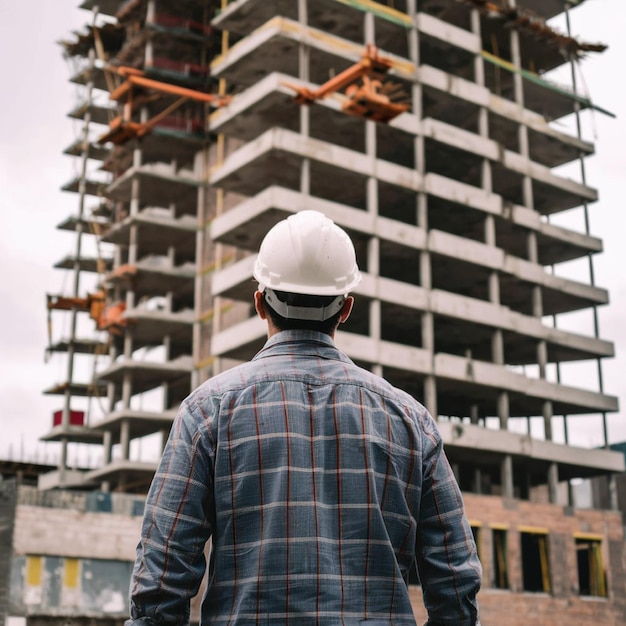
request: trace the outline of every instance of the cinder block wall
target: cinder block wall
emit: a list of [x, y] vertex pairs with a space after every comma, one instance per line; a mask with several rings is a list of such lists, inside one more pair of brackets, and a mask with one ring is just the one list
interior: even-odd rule
[[4, 562], [10, 564], [10, 593], [4, 613], [12, 616], [39, 615], [58, 615], [68, 619], [94, 620], [121, 624], [128, 613], [128, 588], [140, 530], [143, 498], [123, 494], [109, 494], [66, 492], [38, 492], [34, 488], [19, 487], [11, 540], [11, 549]]
[[16, 512], [14, 536], [14, 552], [18, 555], [49, 555], [81, 558], [134, 561], [141, 521], [141, 517], [70, 510], [45, 508], [33, 506], [18, 506]]
[[[0, 620], [4, 615], [21, 616], [29, 614], [28, 626], [39, 624], [31, 614], [36, 613], [47, 615], [48, 626], [77, 624], [106, 626], [121, 625], [128, 616], [128, 591], [140, 533], [144, 501], [144, 497], [127, 494], [64, 491], [42, 492], [30, 487], [15, 486], [10, 509], [10, 531], [3, 543], [4, 535], [0, 534], [0, 549], [6, 547], [6, 560], [0, 552], [0, 602], [2, 598], [2, 575], [6, 577], [7, 597], [5, 608], [0, 603]], [[191, 623], [199, 622], [200, 602], [207, 581], [203, 581], [200, 593], [191, 603]], [[8, 520], [0, 499], [0, 523]]]

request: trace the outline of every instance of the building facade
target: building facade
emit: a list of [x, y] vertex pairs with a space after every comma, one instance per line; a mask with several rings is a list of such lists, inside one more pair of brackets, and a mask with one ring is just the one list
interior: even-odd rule
[[[484, 561], [483, 623], [527, 624], [530, 615], [540, 624], [615, 624], [626, 619], [623, 540], [614, 476], [624, 471], [624, 456], [608, 449], [583, 450], [567, 443], [579, 416], [595, 415], [606, 433], [606, 414], [618, 410], [617, 400], [602, 389], [601, 360], [613, 355], [613, 344], [598, 335], [597, 309], [608, 302], [608, 292], [593, 283], [593, 260], [603, 243], [589, 232], [563, 225], [562, 217], [575, 212], [585, 224], [598, 192], [586, 181], [584, 161], [594, 148], [579, 132], [566, 133], [559, 122], [603, 109], [577, 92], [574, 72], [568, 89], [550, 80], [550, 73], [604, 49], [550, 26], [550, 20], [576, 9], [563, 0], [397, 0], [393, 2], [366, 0], [129, 0], [84, 0], [80, 7], [92, 13], [86, 31], [63, 43], [84, 96], [70, 115], [80, 121], [81, 133], [67, 151], [78, 158], [80, 174], [63, 188], [78, 195], [78, 211], [58, 227], [75, 232], [76, 253], [57, 264], [73, 277], [71, 293], [49, 295], [50, 317], [71, 316], [71, 336], [50, 343], [67, 361], [67, 379], [46, 391], [59, 396], [62, 405], [45, 440], [61, 442], [61, 465], [40, 478], [40, 489], [75, 488], [105, 493], [145, 493], [179, 402], [202, 380], [252, 356], [263, 344], [266, 330], [252, 308], [254, 254], [268, 228], [299, 209], [320, 209], [352, 235], [363, 276], [353, 314], [336, 339], [350, 358], [419, 398], [438, 419], [448, 455], [463, 490]], [[600, 477], [608, 481], [608, 509], [581, 510], [574, 498], [574, 482]], [[103, 449], [102, 466], [83, 472], [68, 468], [67, 449], [78, 442]], [[595, 389], [565, 384], [562, 374], [571, 363], [588, 363], [600, 373]], [[560, 316], [587, 310], [594, 322], [585, 334], [560, 327]], [[588, 260], [590, 280], [571, 280], [559, 272], [563, 264], [578, 259]], [[560, 173], [569, 164], [578, 170], [575, 179]], [[416, 615], [422, 611], [416, 587]]]

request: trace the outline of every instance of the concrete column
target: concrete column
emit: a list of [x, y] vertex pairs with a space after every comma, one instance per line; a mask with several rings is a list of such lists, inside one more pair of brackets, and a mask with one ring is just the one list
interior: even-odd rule
[[476, 494], [481, 495], [482, 491], [482, 473], [480, 468], [474, 468], [473, 485], [473, 492]]
[[544, 423], [544, 436], [547, 441], [552, 441], [553, 437], [552, 421], [553, 413], [553, 405], [551, 400], [545, 400], [542, 405], [542, 412]]
[[[479, 85], [484, 85], [484, 65], [482, 57], [478, 54], [476, 54], [474, 62], [474, 82]], [[474, 35], [481, 36], [481, 19], [480, 12], [476, 9], [472, 9], [470, 17], [471, 31]]]
[[[537, 236], [534, 231], [529, 231], [527, 234], [526, 245], [527, 243], [527, 259], [533, 263], [539, 264], [539, 258]], [[543, 314], [542, 292], [540, 286], [534, 286], [532, 293], [532, 314], [536, 317], [542, 318]], [[541, 368], [545, 368], [547, 356], [547, 350], [545, 344], [538, 353], [538, 362]], [[545, 378], [545, 369], [543, 373]]]
[[[547, 376], [548, 354], [546, 340], [542, 340], [537, 343], [536, 354], [537, 363], [539, 371], [539, 377], [545, 380]], [[551, 441], [553, 437], [552, 421], [553, 413], [553, 406], [551, 401], [545, 401], [542, 406], [542, 412], [544, 423], [544, 435], [546, 440]], [[532, 292], [532, 312], [535, 317], [540, 318], [543, 316], [543, 306], [541, 288], [538, 286], [534, 286]], [[529, 232], [527, 238], [528, 257], [531, 262], [538, 263], [538, 247], [536, 233]]]
[[547, 344], [545, 340], [541, 340], [543, 341], [538, 342], [536, 352], [537, 356], [537, 360], [539, 367], [539, 372], [540, 378], [545, 379], [547, 374], [547, 361], [548, 357], [547, 352]]
[[[152, 38], [148, 38], [146, 43], [145, 54], [145, 66], [149, 68], [154, 66], [154, 49], [153, 45]], [[149, 0], [147, 5], [146, 14], [146, 24], [154, 24], [156, 15], [156, 4], [155, 0]]]
[[124, 460], [128, 460], [130, 455], [130, 422], [127, 418], [121, 421], [120, 438], [120, 442], [121, 458]]
[[106, 430], [103, 434], [103, 465], [111, 464], [112, 456], [112, 435], [111, 431]]
[[[423, 134], [419, 133], [415, 138], [414, 143], [414, 159], [416, 170], [423, 176], [425, 172], [425, 147]], [[419, 33], [414, 22], [413, 26], [408, 32], [408, 45], [409, 57], [416, 67], [420, 66], [419, 47]], [[420, 83], [416, 80], [411, 87], [412, 113], [418, 120], [422, 120], [422, 88]], [[418, 193], [417, 219], [417, 223], [421, 228], [427, 229], [427, 214], [426, 195], [422, 192]], [[417, 12], [417, 4], [416, 0], [407, 0], [407, 10], [408, 14], [414, 16]]]
[[[169, 382], [165, 381], [161, 383], [162, 399], [162, 406], [163, 410], [168, 410], [170, 403], [170, 386]], [[167, 362], [172, 359], [171, 348], [171, 337], [172, 336], [168, 335], [163, 337], [163, 344], [165, 351], [164, 361]]]
[[[421, 329], [422, 333], [422, 348], [429, 351], [434, 355], [435, 346], [434, 335], [434, 317], [431, 311], [426, 310], [422, 315]], [[431, 278], [431, 265], [430, 267], [431, 258], [428, 252], [422, 252], [420, 255], [420, 284], [423, 288], [428, 290], [432, 289]]]
[[[136, 225], [131, 225], [129, 232], [128, 259], [127, 260], [128, 264], [136, 264], [138, 260], [138, 229]], [[131, 196], [129, 206], [130, 215], [135, 216], [140, 212], [140, 182], [138, 177], [134, 177], [131, 183]], [[135, 306], [135, 292], [129, 289], [126, 293], [126, 306], [128, 310]], [[142, 162], [142, 154], [140, 149], [133, 150], [133, 167], [139, 167]]]
[[[434, 314], [429, 310], [425, 310], [422, 315], [421, 322], [421, 338], [422, 348], [431, 354], [431, 365], [434, 372], [435, 339], [434, 324]], [[437, 395], [437, 386], [434, 374], [429, 374], [424, 379], [423, 403], [434, 418], [438, 420]], [[432, 290], [431, 256], [428, 250], [420, 252], [420, 286], [427, 290]], [[428, 232], [428, 223], [427, 200], [426, 194], [420, 193], [418, 197], [418, 226]]]
[[436, 385], [436, 380], [434, 376], [430, 375], [425, 377], [424, 382], [424, 405], [436, 421], [438, 419], [437, 392]]
[[[195, 318], [192, 331], [192, 356], [194, 364], [200, 363], [209, 354], [202, 354], [202, 338], [203, 324], [198, 321], [203, 313], [202, 309], [205, 280], [201, 270], [204, 263], [203, 259], [206, 233], [206, 226], [207, 216], [205, 216], [208, 192], [206, 184], [201, 184], [198, 190], [197, 221], [195, 261], [196, 274], [194, 282], [194, 308]], [[208, 148], [198, 152], [194, 160], [194, 170], [199, 180], [207, 180], [208, 164]], [[194, 366], [191, 378], [191, 389], [195, 389], [201, 382], [201, 369]], [[167, 293], [167, 311], [172, 313], [173, 294]]]
[[[487, 191], [492, 191], [492, 176], [491, 161], [486, 158], [482, 160], [481, 169], [482, 187]], [[480, 54], [476, 54], [474, 58], [474, 71], [475, 83], [480, 86], [485, 86], [484, 60]], [[481, 137], [488, 138], [489, 136], [488, 109], [482, 105], [479, 110], [478, 125], [478, 133]], [[481, 25], [479, 10], [475, 9], [471, 11], [471, 29], [473, 33], [479, 37], [481, 36]], [[495, 245], [495, 235], [494, 238], [494, 243], [490, 245]]]
[[365, 39], [364, 43], [375, 43], [375, 23], [374, 14], [368, 11], [364, 13], [364, 37]]
[[417, 0], [407, 0], [406, 3], [406, 10], [407, 14], [413, 17], [417, 12]]
[[[115, 410], [116, 398], [116, 383], [112, 382], [107, 382], [107, 407], [108, 412], [112, 412]], [[113, 342], [111, 342], [109, 350], [109, 359], [110, 363], [114, 362], [118, 355], [118, 351]]]
[[479, 408], [477, 404], [472, 404], [470, 407], [470, 420], [471, 424], [478, 425], [480, 420], [479, 415]]
[[125, 359], [131, 359], [134, 348], [133, 335], [132, 330], [127, 328], [123, 340], [123, 354]]
[[496, 329], [492, 334], [491, 340], [492, 340], [491, 344], [492, 360], [494, 364], [504, 365], [505, 361], [504, 356], [504, 351], [503, 334], [500, 329]]
[[513, 461], [511, 455], [506, 455], [503, 459], [501, 465], [501, 472], [502, 494], [504, 498], [512, 499], [514, 496], [513, 465]]
[[[376, 341], [380, 341], [382, 320], [381, 303], [379, 299], [373, 299], [369, 305], [369, 336]], [[373, 276], [380, 276], [380, 239], [375, 235], [368, 241], [367, 252], [367, 261], [368, 273]], [[369, 214], [378, 215], [378, 186], [376, 177], [368, 177], [366, 184], [366, 207]], [[366, 121], [365, 126], [365, 149], [370, 161], [375, 162], [377, 147], [375, 122]], [[377, 375], [382, 375], [382, 366], [375, 362], [372, 369]], [[371, 23], [370, 29], [374, 27]]]
[[[504, 365], [504, 348], [503, 335], [501, 329], [494, 329], [491, 336], [491, 351], [492, 361], [496, 364]], [[488, 283], [488, 293], [490, 302], [496, 304], [500, 304], [500, 291], [499, 276], [497, 271], [492, 271], [489, 276]], [[492, 246], [496, 246], [495, 220], [493, 216], [487, 215], [485, 219], [484, 229], [485, 231], [485, 244]], [[483, 161], [483, 186], [486, 190], [490, 190], [491, 184], [491, 170], [486, 160]], [[489, 180], [485, 181], [485, 174], [489, 172]], [[485, 182], [488, 182], [488, 187], [485, 187]]]
[[500, 278], [497, 271], [489, 273], [489, 283], [488, 287], [489, 291], [489, 302], [496, 304], [500, 304]]
[[[379, 299], [372, 299], [369, 304], [369, 337], [378, 342], [381, 337], [381, 303]], [[367, 261], [368, 273], [373, 276], [379, 276], [380, 269], [379, 266], [379, 257], [380, 241], [377, 237], [373, 237], [368, 241], [367, 250]], [[374, 363], [374, 368], [378, 365]], [[381, 370], [378, 368], [377, 373]]]
[[549, 499], [550, 503], [554, 504], [558, 504], [558, 467], [557, 463], [551, 463], [548, 469], [548, 487]]
[[[103, 446], [102, 450], [103, 454], [102, 465], [105, 466], [111, 463], [112, 459], [112, 432], [108, 430], [103, 433]], [[110, 485], [108, 481], [102, 481], [100, 485], [100, 490], [107, 493], [110, 489]]]
[[[519, 38], [519, 34], [516, 30], [511, 29], [510, 34], [511, 54], [512, 62], [515, 67], [522, 67]], [[524, 124], [520, 124], [518, 131], [518, 137], [520, 154], [528, 159], [529, 152], [528, 129]], [[515, 101], [521, 109], [524, 107], [523, 79], [520, 73], [514, 72], [513, 74]], [[526, 175], [523, 179], [522, 185], [523, 189], [524, 205], [531, 209], [534, 209], [534, 205], [532, 189], [532, 179]], [[515, 5], [515, 0], [510, 0], [510, 4]]]
[[[310, 51], [308, 46], [303, 41], [299, 45], [298, 68], [298, 75], [301, 80], [310, 80]], [[305, 195], [310, 195], [310, 160], [306, 158], [302, 160], [301, 169], [300, 192]], [[310, 136], [310, 119], [311, 111], [309, 106], [299, 106], [300, 126], [300, 134], [304, 137]], [[307, 11], [307, 0], [298, 0], [298, 15], [299, 21], [302, 25], [306, 25], [308, 20]]]
[[[492, 334], [492, 359], [494, 363], [500, 364], [504, 364], [504, 348], [502, 332], [500, 329], [495, 329]], [[488, 289], [489, 301], [494, 304], [500, 304], [500, 290], [499, 275], [497, 271], [492, 271], [489, 276], [488, 283]], [[485, 228], [485, 244], [492, 246], [496, 246], [495, 221], [493, 216], [489, 215], [485, 218], [484, 230]]]
[[422, 348], [429, 351], [434, 355], [435, 346], [434, 335], [434, 319], [433, 314], [429, 312], [425, 312], [422, 316], [422, 322], [421, 326], [422, 336]]
[[298, 12], [298, 20], [301, 24], [306, 25], [308, 21], [307, 0], [297, 0]]
[[507, 391], [502, 391], [498, 393], [497, 404], [497, 409], [500, 425], [500, 429], [504, 430], [508, 430], [509, 406], [509, 397]]
[[59, 478], [59, 482], [62, 486], [65, 482], [65, 479], [67, 471], [68, 463], [68, 440], [65, 436], [60, 439], [61, 447], [59, 459], [59, 463], [57, 469]]
[[123, 377], [122, 388], [122, 404], [124, 409], [129, 409], [132, 395], [132, 375], [130, 372], [126, 372]]
[[155, 22], [156, 10], [156, 4], [155, 0], [149, 0], [147, 5], [146, 14], [146, 22], [152, 24]]
[[485, 243], [489, 246], [496, 246], [496, 236], [495, 219], [493, 215], [486, 215], [484, 223], [484, 239]]
[[616, 477], [615, 474], [610, 474], [607, 478], [609, 497], [610, 506], [611, 510], [619, 511], [619, 505], [617, 491]]

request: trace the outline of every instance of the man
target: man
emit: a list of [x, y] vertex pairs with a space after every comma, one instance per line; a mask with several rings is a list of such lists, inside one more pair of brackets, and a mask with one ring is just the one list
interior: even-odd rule
[[405, 580], [416, 561], [431, 625], [469, 626], [477, 623], [476, 597], [482, 571], [457, 485], [443, 451], [441, 439], [431, 415], [415, 399], [354, 364], [332, 342], [337, 326], [348, 319], [354, 302], [349, 294], [360, 281], [354, 248], [346, 233], [319, 212], [302, 211], [277, 224], [264, 238], [253, 272], [260, 285], [253, 298], [257, 314], [267, 323], [268, 341], [254, 359], [208, 380], [183, 402], [150, 489], [132, 582], [130, 625], [185, 625], [189, 619], [189, 601], [198, 591], [206, 566], [203, 550], [208, 539], [212, 540], [207, 590], [202, 605], [202, 624], [326, 624], [415, 625]]

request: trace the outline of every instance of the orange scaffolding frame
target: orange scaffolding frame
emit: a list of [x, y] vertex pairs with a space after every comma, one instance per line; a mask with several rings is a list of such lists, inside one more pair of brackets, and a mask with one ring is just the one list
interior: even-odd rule
[[[124, 82], [110, 92], [110, 99], [124, 104], [122, 115], [116, 117], [109, 124], [109, 131], [98, 138], [98, 143], [102, 144], [110, 142], [118, 145], [124, 143], [130, 139], [139, 138], [151, 131], [153, 127], [189, 100], [209, 104], [216, 107], [224, 106], [230, 102], [231, 97], [211, 94], [148, 78], [143, 70], [125, 66], [107, 68], [107, 71], [115, 73], [123, 78]], [[137, 96], [137, 90], [151, 91], [160, 94], [176, 96], [177, 100], [145, 122], [134, 122], [131, 117], [137, 103], [143, 100]]]
[[298, 104], [309, 104], [326, 97], [345, 88], [344, 95], [348, 98], [341, 108], [347, 113], [381, 122], [387, 122], [409, 109], [409, 104], [393, 100], [403, 94], [401, 85], [386, 83], [382, 80], [394, 63], [388, 58], [380, 56], [376, 47], [372, 44], [367, 44], [365, 52], [359, 61], [325, 83], [313, 92], [308, 88], [286, 82], [282, 84], [297, 92], [295, 100]]

